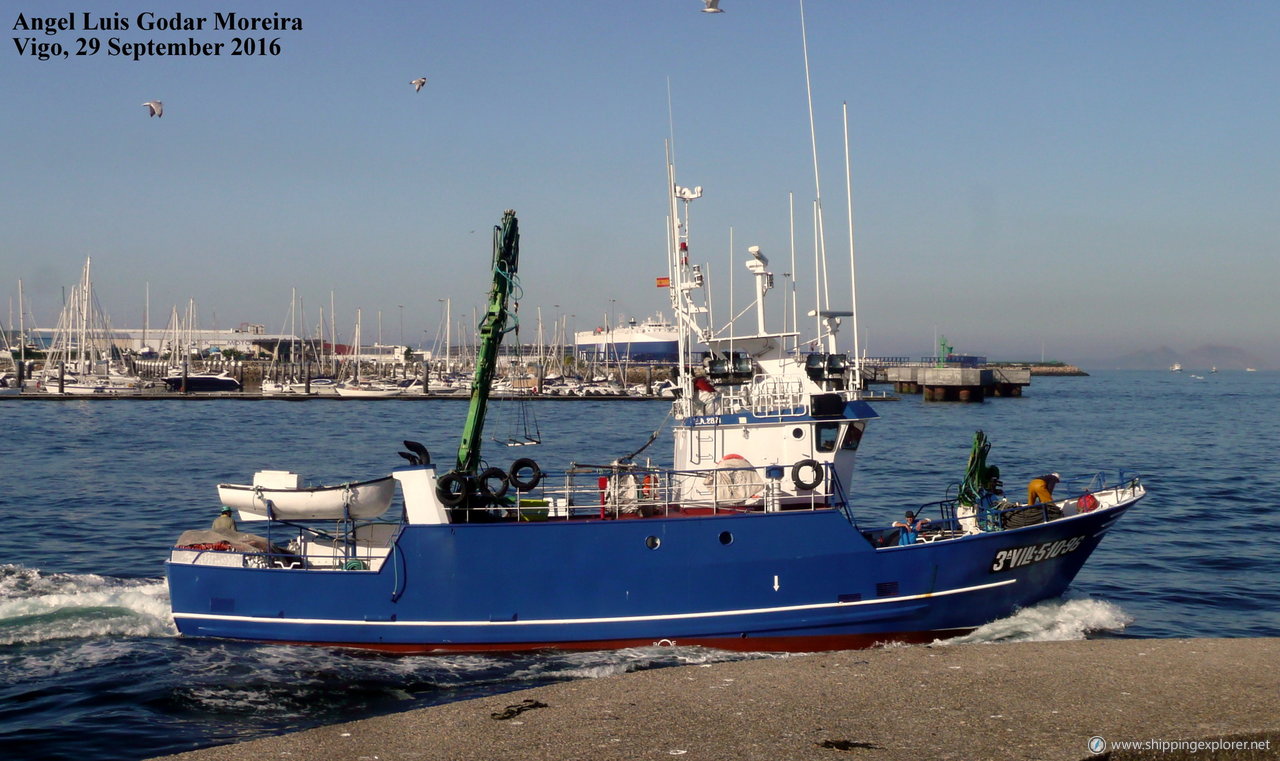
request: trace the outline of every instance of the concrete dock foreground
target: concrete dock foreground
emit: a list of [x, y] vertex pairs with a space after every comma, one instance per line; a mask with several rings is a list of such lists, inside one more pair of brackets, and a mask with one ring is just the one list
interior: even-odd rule
[[661, 669], [553, 685], [165, 757], [177, 761], [263, 761], [267, 759], [330, 761], [591, 760], [676, 758], [703, 761], [986, 759], [1024, 760], [1133, 759], [1280, 759], [1280, 639], [1125, 639], [1036, 643], [906, 646]]

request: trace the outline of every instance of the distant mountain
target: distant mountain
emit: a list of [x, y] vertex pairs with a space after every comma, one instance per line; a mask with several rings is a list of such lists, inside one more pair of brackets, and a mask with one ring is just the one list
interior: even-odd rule
[[1100, 362], [1101, 366], [1114, 369], [1152, 370], [1167, 369], [1172, 365], [1179, 362], [1185, 370], [1205, 370], [1215, 367], [1220, 370], [1242, 370], [1246, 368], [1269, 369], [1270, 364], [1257, 355], [1236, 347], [1204, 345], [1185, 352], [1179, 352], [1165, 346], [1152, 350], [1139, 351]]

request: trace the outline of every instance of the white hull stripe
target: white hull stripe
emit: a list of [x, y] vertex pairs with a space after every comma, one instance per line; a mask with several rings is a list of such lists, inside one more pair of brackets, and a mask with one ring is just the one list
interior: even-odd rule
[[207, 620], [284, 623], [302, 625], [409, 626], [455, 627], [561, 625], [601, 624], [694, 619], [727, 616], [738, 616], [887, 604], [905, 602], [966, 593], [1004, 586], [1016, 583], [1016, 578], [997, 582], [936, 592], [870, 600], [735, 610], [727, 611], [599, 618], [514, 620], [486, 621], [384, 621], [284, 618], [174, 612], [174, 618]]

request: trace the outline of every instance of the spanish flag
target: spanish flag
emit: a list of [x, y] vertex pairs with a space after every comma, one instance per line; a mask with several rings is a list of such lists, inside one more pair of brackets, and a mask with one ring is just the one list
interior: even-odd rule
[[656, 277], [656, 287], [661, 288], [666, 288], [670, 286], [670, 277]]

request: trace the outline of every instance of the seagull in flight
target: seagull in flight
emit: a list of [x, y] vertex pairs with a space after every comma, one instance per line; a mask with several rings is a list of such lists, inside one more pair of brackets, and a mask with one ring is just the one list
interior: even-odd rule
[[701, 11], [705, 13], [722, 13], [724, 11], [718, 7], [719, 3], [719, 0], [703, 0], [705, 6]]
[[427, 82], [427, 78], [421, 77], [411, 81], [410, 84], [414, 86], [416, 92], [420, 91]]
[[150, 117], [163, 117], [163, 102], [153, 100], [153, 101], [144, 102], [142, 105], [148, 108]]

